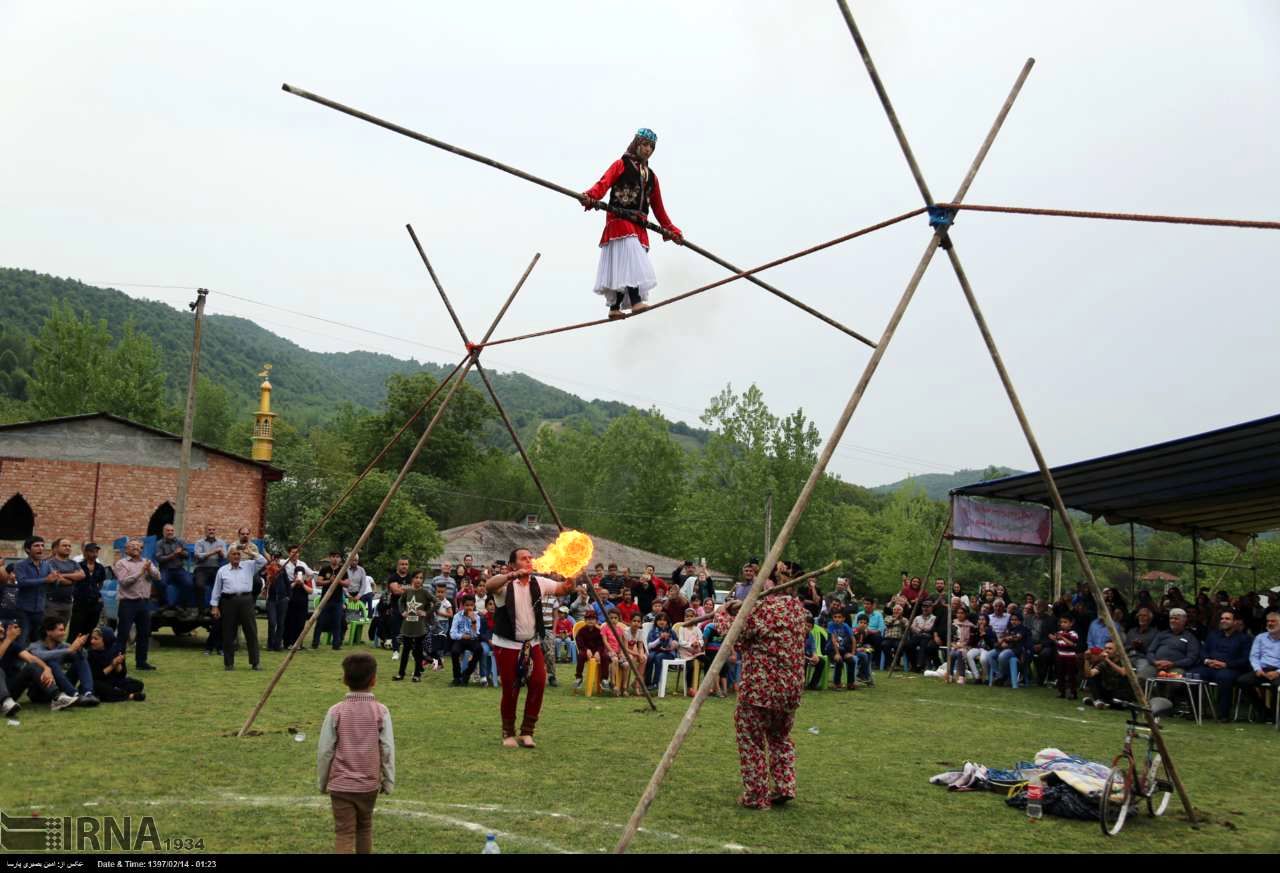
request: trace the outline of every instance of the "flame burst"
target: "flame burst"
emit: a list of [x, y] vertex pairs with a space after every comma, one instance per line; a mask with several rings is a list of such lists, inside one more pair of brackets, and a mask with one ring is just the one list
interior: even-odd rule
[[574, 530], [569, 530], [561, 533], [555, 542], [548, 546], [543, 555], [534, 560], [533, 565], [535, 571], [539, 573], [557, 573], [567, 579], [573, 578], [587, 566], [593, 556], [594, 546], [590, 537], [584, 533]]

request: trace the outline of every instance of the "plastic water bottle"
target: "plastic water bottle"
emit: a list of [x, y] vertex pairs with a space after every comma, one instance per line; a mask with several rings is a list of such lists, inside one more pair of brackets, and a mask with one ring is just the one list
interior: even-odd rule
[[1038, 821], [1042, 819], [1043, 815], [1042, 801], [1043, 797], [1043, 789], [1039, 774], [1028, 783], [1026, 813], [1029, 821]]
[[486, 839], [482, 854], [500, 854], [501, 852], [500, 848], [496, 840], [496, 835], [492, 833], [488, 833]]

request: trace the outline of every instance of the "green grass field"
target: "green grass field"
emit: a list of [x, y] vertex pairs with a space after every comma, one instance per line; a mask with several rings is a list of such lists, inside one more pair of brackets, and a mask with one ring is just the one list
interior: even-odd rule
[[[930, 776], [970, 760], [1004, 768], [1049, 746], [1101, 760], [1119, 752], [1124, 722], [1120, 713], [1083, 711], [1044, 690], [945, 686], [932, 679], [882, 676], [873, 690], [809, 693], [797, 718], [799, 801], [786, 808], [764, 812], [741, 810], [730, 700], [708, 700], [632, 851], [699, 852], [998, 851], [1171, 852], [1280, 850], [1275, 801], [1277, 732], [1264, 726], [1169, 721], [1167, 739], [1204, 824], [1189, 828], [1175, 799], [1164, 819], [1134, 818], [1118, 838], [1104, 839], [1095, 824], [1049, 819], [1034, 824], [990, 792], [951, 793], [927, 783]], [[203, 656], [201, 642], [165, 634], [154, 638], [146, 702], [56, 712], [25, 702], [20, 727], [5, 727], [4, 779], [0, 781], [0, 808], [11, 814], [154, 816], [161, 838], [201, 838], [210, 852], [313, 852], [333, 849], [329, 802], [315, 788], [316, 739], [326, 708], [341, 697], [339, 654], [326, 649], [298, 656], [248, 738], [233, 737], [283, 655], [266, 653], [263, 672], [250, 673], [242, 650], [236, 673], [224, 673], [220, 658]], [[560, 689], [547, 689], [536, 750], [500, 749], [497, 690], [449, 687], [450, 672], [428, 673], [422, 684], [392, 683], [390, 653], [381, 652], [377, 695], [392, 711], [397, 742], [398, 784], [394, 795], [378, 800], [374, 849], [384, 852], [479, 852], [486, 832], [497, 831], [503, 852], [597, 852], [612, 848], [688, 702], [669, 697], [651, 714], [640, 700], [573, 696], [562, 664]]]

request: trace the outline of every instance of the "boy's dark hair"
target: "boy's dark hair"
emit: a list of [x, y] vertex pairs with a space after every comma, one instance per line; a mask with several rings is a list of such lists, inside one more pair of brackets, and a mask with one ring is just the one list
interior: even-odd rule
[[857, 623], [862, 624], [869, 623], [869, 616], [864, 613], [856, 617]]
[[659, 612], [654, 618], [655, 624], [660, 621], [668, 621], [669, 623], [669, 618], [665, 612]]
[[43, 619], [42, 625], [42, 629], [45, 635], [57, 628], [58, 626], [67, 624], [65, 620], [56, 616], [48, 616]]
[[369, 653], [360, 652], [351, 654], [345, 657], [342, 662], [344, 683], [351, 691], [364, 691], [370, 687], [377, 673], [377, 663], [375, 658]]
[[43, 544], [45, 542], [42, 536], [32, 536], [25, 539], [23, 547], [25, 551], [30, 551], [30, 550], [34, 544], [39, 543]]

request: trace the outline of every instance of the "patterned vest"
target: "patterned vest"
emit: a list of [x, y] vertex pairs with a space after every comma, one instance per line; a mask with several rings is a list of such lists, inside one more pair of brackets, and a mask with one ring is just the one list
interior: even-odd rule
[[624, 155], [622, 159], [625, 169], [612, 186], [608, 205], [618, 208], [635, 211], [645, 216], [649, 214], [650, 198], [657, 177], [650, 167], [647, 174], [647, 180], [643, 180], [636, 160], [631, 155]]

